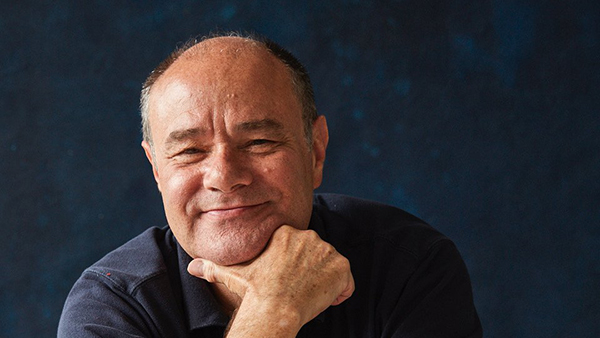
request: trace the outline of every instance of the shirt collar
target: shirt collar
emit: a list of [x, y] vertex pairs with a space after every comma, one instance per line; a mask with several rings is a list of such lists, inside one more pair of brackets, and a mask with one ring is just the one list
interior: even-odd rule
[[208, 282], [193, 276], [187, 272], [187, 267], [192, 259], [181, 247], [177, 242], [177, 247], [182, 290], [183, 306], [189, 327], [190, 331], [195, 329], [212, 326], [217, 326], [226, 327], [229, 321], [229, 317], [222, 311], [220, 306], [209, 288]]

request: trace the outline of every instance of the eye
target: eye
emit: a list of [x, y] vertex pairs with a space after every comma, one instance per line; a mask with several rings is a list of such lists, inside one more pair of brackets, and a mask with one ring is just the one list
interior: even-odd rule
[[191, 147], [184, 149], [177, 153], [174, 157], [194, 157], [206, 154], [207, 151], [201, 148]]
[[266, 139], [255, 139], [257, 140], [253, 140], [248, 144], [251, 146], [258, 146], [272, 143], [274, 142]]
[[278, 142], [273, 140], [267, 139], [255, 139], [251, 140], [244, 145], [242, 149], [244, 149], [252, 153], [259, 153], [264, 154], [272, 152], [277, 146]]
[[189, 148], [180, 152], [180, 154], [185, 155], [187, 155], [196, 154], [200, 152], [200, 150], [196, 148]]

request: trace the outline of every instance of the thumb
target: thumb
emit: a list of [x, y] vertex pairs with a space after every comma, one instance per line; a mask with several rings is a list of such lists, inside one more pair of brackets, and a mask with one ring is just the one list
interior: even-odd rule
[[188, 265], [187, 269], [188, 273], [189, 273], [194, 276], [200, 278], [204, 278], [204, 260], [200, 259], [193, 259]]
[[241, 296], [245, 295], [246, 284], [237, 266], [222, 266], [208, 260], [197, 258], [190, 262], [187, 269], [190, 274], [199, 278], [201, 278], [211, 283], [219, 283], [223, 284], [231, 291]]

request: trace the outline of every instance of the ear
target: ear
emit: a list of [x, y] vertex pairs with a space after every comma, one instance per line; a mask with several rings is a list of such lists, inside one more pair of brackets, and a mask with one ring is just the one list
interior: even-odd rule
[[323, 174], [323, 169], [329, 137], [327, 124], [325, 116], [317, 116], [317, 118], [313, 124], [312, 133], [312, 147], [313, 169], [313, 189], [315, 189], [321, 185]]
[[148, 142], [144, 140], [141, 144], [145, 152], [146, 156], [150, 163], [152, 167], [153, 175], [158, 187], [158, 190], [161, 191], [159, 176], [155, 161], [153, 158], [153, 152], [151, 147]]

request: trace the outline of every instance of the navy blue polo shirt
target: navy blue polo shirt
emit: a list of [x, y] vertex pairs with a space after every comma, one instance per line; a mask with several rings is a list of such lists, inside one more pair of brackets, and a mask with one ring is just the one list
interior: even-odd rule
[[[324, 194], [315, 196], [310, 226], [324, 240], [331, 244], [350, 261], [356, 289], [352, 297], [340, 305], [329, 308], [302, 328], [297, 337], [482, 337], [481, 325], [473, 303], [471, 285], [467, 270], [454, 244], [447, 238], [419, 219], [399, 209], [390, 206], [340, 195]], [[58, 337], [222, 337], [229, 319], [211, 293], [208, 283], [189, 274], [186, 268], [191, 259], [179, 245], [168, 227], [159, 228], [153, 227], [112, 252], [84, 271], [73, 287], [65, 303], [58, 330]]]

